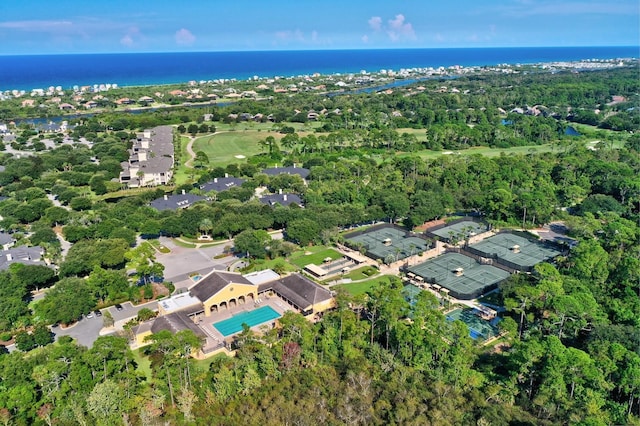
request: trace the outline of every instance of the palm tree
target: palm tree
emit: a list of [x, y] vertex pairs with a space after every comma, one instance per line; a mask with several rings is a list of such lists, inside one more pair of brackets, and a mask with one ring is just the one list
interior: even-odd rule
[[200, 222], [199, 227], [199, 229], [202, 233], [203, 236], [209, 236], [209, 232], [213, 229], [213, 225], [211, 220], [209, 218], [205, 218]]

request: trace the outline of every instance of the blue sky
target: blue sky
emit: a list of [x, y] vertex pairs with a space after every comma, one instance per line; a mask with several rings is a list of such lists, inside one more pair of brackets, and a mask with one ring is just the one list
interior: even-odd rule
[[76, 0], [32, 0], [16, 1], [0, 0], [0, 55], [63, 53], [262, 50], [400, 48], [636, 45], [640, 44], [640, 2], [636, 0], [435, 0], [319, 0], [220, 1], [216, 0], [112, 0], [108, 1]]

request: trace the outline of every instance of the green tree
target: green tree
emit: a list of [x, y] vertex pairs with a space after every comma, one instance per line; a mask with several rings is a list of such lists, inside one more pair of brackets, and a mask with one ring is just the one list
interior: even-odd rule
[[267, 250], [266, 248], [271, 241], [271, 237], [265, 230], [258, 230], [248, 229], [235, 236], [234, 241], [234, 250], [238, 253], [242, 253], [254, 258], [263, 258], [267, 255]]
[[109, 379], [102, 382], [97, 383], [87, 398], [86, 402], [89, 413], [97, 420], [99, 424], [111, 424], [119, 417], [123, 404], [124, 395], [120, 386], [115, 382]]
[[68, 324], [78, 319], [83, 315], [91, 311], [95, 306], [95, 301], [91, 289], [84, 279], [77, 278], [64, 278], [57, 283], [55, 287], [48, 291], [45, 295], [44, 299], [37, 305], [36, 310], [48, 323], [56, 323], [60, 322]]

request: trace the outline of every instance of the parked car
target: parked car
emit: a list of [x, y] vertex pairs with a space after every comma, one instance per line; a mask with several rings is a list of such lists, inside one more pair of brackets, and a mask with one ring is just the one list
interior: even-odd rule
[[122, 311], [124, 309], [122, 305], [118, 304], [116, 304], [115, 307], [117, 311]]
[[93, 312], [89, 312], [86, 316], [87, 319], [90, 319], [94, 317], [94, 313]]
[[103, 315], [101, 311], [99, 310], [95, 310], [94, 313], [96, 317], [101, 317]]

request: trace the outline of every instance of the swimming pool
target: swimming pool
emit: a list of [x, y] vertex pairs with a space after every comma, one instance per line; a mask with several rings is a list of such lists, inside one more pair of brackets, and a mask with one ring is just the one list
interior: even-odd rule
[[263, 306], [263, 307], [250, 311], [241, 313], [230, 318], [213, 324], [214, 329], [215, 327], [224, 337], [240, 332], [243, 328], [243, 324], [247, 324], [250, 328], [280, 317], [279, 313], [269, 306]]

